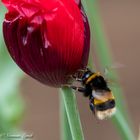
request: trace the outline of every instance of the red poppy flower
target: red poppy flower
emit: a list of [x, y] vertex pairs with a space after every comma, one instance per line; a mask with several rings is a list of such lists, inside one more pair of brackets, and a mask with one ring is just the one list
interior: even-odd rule
[[43, 83], [49, 85], [59, 87], [63, 84], [67, 84], [69, 75], [74, 74], [77, 70], [86, 66], [87, 64], [89, 49], [89, 42], [90, 38], [89, 27], [86, 15], [84, 13], [80, 0], [25, 0], [3, 0], [2, 2], [4, 3], [8, 10], [3, 23], [3, 30], [5, 42], [9, 52], [13, 59], [18, 65], [22, 70], [34, 78]]

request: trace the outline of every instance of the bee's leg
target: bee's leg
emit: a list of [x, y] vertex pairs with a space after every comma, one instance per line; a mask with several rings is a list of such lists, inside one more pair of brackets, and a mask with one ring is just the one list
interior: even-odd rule
[[82, 79], [80, 78], [75, 77], [75, 80], [79, 82], [82, 82]]
[[94, 115], [95, 115], [95, 110], [94, 101], [94, 97], [92, 96], [90, 96], [89, 101], [90, 99], [89, 105], [91, 110]]
[[82, 68], [84, 69], [79, 69], [76, 71], [80, 72], [84, 72], [88, 69], [86, 68]]
[[72, 78], [79, 82], [82, 82], [82, 79], [77, 77], [76, 75], [72, 75]]
[[82, 79], [78, 78], [74, 79], [79, 82], [82, 82]]
[[72, 75], [73, 78], [77, 81], [82, 82], [82, 78], [81, 78], [86, 71], [90, 71], [90, 69], [86, 67], [87, 68], [81, 69], [80, 69], [77, 71], [82, 73], [80, 73], [76, 76], [77, 75]]
[[84, 69], [78, 69], [76, 73], [73, 75], [70, 76], [77, 81], [80, 81], [81, 83], [82, 79], [81, 78], [83, 75], [87, 70], [87, 68], [82, 68]]
[[70, 85], [69, 87], [75, 90], [80, 92], [85, 93], [85, 88], [81, 87], [78, 87]]
[[86, 67], [82, 69], [78, 69], [77, 72], [82, 73], [84, 73], [88, 71], [92, 71], [87, 67]]
[[95, 116], [95, 108], [93, 103], [91, 102], [89, 103], [90, 109]]

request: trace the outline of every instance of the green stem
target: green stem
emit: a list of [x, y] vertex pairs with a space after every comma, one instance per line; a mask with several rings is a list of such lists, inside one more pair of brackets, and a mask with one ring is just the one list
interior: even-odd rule
[[60, 94], [60, 119], [61, 125], [60, 123], [61, 127], [61, 140], [72, 140], [72, 138], [69, 124], [67, 116], [66, 111], [64, 104], [64, 100], [63, 99], [62, 94]]
[[117, 111], [115, 115], [112, 119], [113, 122], [121, 136], [121, 139], [124, 140], [136, 140], [136, 139], [131, 129], [130, 128], [129, 124], [128, 123], [123, 115], [120, 111], [118, 107], [117, 110]]
[[79, 115], [76, 103], [76, 100], [75, 93], [73, 93], [71, 89], [66, 87], [64, 87], [63, 89], [62, 87], [62, 92], [61, 92], [63, 99], [66, 112], [69, 124], [72, 137], [72, 140], [84, 140], [84, 137], [82, 129]]

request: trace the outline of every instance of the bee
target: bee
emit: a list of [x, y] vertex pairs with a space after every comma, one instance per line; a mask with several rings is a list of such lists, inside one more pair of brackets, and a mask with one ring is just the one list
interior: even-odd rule
[[72, 85], [68, 86], [75, 90], [81, 92], [85, 97], [89, 97], [89, 105], [91, 110], [98, 119], [101, 120], [105, 119], [112, 116], [115, 112], [116, 111], [115, 104], [115, 99], [110, 88], [109, 89], [108, 84], [104, 77], [98, 72], [92, 72], [89, 68], [85, 68], [87, 69], [83, 70], [83, 74], [79, 77], [77, 76], [73, 76], [73, 77], [75, 80], [80, 82], [82, 86], [80, 87], [74, 86]]

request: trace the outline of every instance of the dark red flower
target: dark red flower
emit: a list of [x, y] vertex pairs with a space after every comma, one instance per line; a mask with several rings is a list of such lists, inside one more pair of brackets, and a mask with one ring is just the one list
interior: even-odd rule
[[77, 70], [86, 66], [88, 58], [89, 50], [89, 42], [90, 38], [89, 27], [86, 15], [85, 15], [81, 5], [80, 0], [25, 0], [3, 0], [3, 2], [7, 8], [8, 12], [5, 17], [3, 24], [3, 30], [5, 42], [7, 47], [10, 54], [14, 60], [22, 70], [34, 78], [43, 83], [49, 85], [59, 87], [63, 84], [67, 84], [69, 75], [74, 74]]

